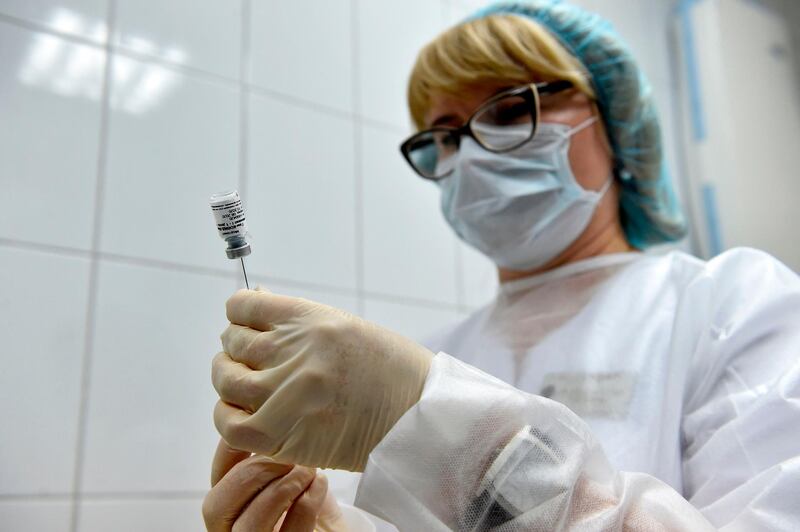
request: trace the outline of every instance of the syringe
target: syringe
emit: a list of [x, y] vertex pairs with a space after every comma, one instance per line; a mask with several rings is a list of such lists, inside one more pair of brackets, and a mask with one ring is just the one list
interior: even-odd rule
[[229, 259], [239, 259], [241, 263], [245, 284], [249, 290], [249, 284], [243, 258], [251, 253], [251, 248], [246, 239], [248, 233], [244, 209], [237, 190], [213, 194], [210, 199], [210, 204], [220, 237], [226, 241], [227, 245], [226, 254]]

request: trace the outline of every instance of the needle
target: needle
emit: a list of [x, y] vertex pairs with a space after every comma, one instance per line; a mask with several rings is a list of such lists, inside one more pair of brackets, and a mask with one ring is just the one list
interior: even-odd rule
[[246, 271], [243, 257], [240, 257], [241, 264], [245, 282], [247, 290], [248, 288], [249, 290], [249, 284]]

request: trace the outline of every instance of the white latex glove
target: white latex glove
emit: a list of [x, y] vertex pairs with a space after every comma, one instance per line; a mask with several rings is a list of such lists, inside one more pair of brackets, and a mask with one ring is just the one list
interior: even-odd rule
[[217, 448], [212, 465], [211, 483], [212, 487], [203, 501], [203, 516], [208, 532], [347, 532], [348, 528], [338, 504], [327, 488], [327, 478], [313, 469], [276, 463], [265, 457], [234, 449], [221, 440]]
[[215, 424], [222, 437], [233, 447], [266, 455], [279, 462], [363, 472], [369, 454], [402, 415], [419, 400], [433, 355], [429, 350], [402, 336], [338, 309], [305, 300], [262, 291], [240, 290], [227, 301], [227, 315], [231, 324], [222, 334], [223, 351], [213, 359], [212, 381], [221, 398], [214, 411]]

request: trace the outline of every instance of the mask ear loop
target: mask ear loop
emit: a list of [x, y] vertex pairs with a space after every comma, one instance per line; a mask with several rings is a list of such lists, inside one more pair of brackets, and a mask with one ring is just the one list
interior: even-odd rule
[[[594, 114], [577, 125], [568, 132], [570, 137], [585, 129], [599, 121], [599, 115]], [[596, 191], [591, 191], [598, 194], [598, 201], [603, 198], [610, 188], [614, 180], [614, 171], [612, 170], [611, 174], [602, 187]]]
[[568, 131], [568, 136], [571, 137], [590, 126], [599, 121], [599, 117], [597, 115], [593, 115], [588, 118], [573, 128]]
[[602, 199], [611, 187], [614, 180], [614, 174], [613, 171], [608, 178], [603, 186], [596, 192], [599, 196], [598, 197], [598, 201]]

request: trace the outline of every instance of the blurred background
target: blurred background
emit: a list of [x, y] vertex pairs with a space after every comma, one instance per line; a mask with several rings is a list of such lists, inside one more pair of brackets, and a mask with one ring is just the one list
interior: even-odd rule
[[[411, 131], [405, 108], [405, 80], [419, 47], [484, 3], [471, 0], [313, 0], [293, 3], [258, 0], [0, 0], [0, 332], [3, 340], [0, 385], [0, 531], [194, 531], [203, 529], [200, 507], [217, 438], [210, 415], [216, 397], [210, 383], [210, 362], [225, 324], [223, 301], [242, 283], [236, 263], [227, 260], [207, 203], [211, 193], [237, 187], [246, 203], [254, 253], [247, 259], [252, 283], [339, 306], [418, 339], [465, 316], [492, 298], [496, 284], [491, 264], [455, 239], [438, 212], [437, 188], [415, 177], [402, 160], [397, 145]], [[799, 210], [800, 182], [794, 156], [800, 146], [799, 53], [800, 3], [790, 0], [581, 0], [577, 3], [608, 17], [627, 40], [649, 78], [661, 113], [666, 155], [691, 221], [691, 235], [677, 246], [705, 258], [734, 245], [760, 246], [800, 270]], [[346, 500], [354, 478], [334, 474], [334, 489]]]

